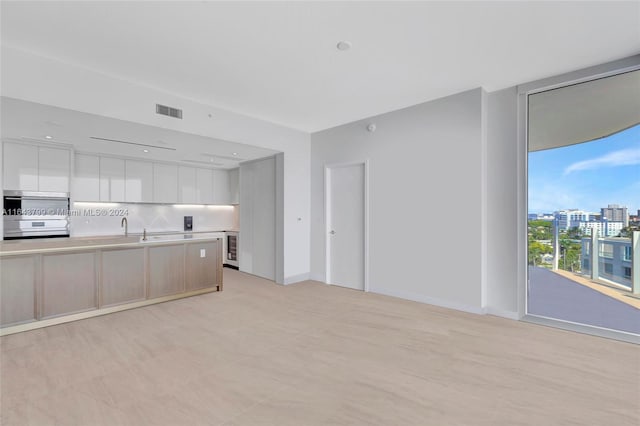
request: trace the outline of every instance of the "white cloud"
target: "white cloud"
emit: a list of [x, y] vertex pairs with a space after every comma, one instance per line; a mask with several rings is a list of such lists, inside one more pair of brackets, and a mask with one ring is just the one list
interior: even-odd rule
[[576, 162], [568, 166], [564, 171], [564, 175], [577, 171], [589, 170], [607, 167], [611, 167], [633, 165], [640, 165], [640, 148], [632, 148], [612, 152], [597, 158]]
[[574, 183], [569, 181], [559, 182], [556, 180], [539, 180], [534, 182], [529, 181], [528, 204], [528, 208], [529, 212], [551, 212], [562, 209], [571, 208], [580, 208], [587, 203], [588, 199], [582, 192], [576, 189]]

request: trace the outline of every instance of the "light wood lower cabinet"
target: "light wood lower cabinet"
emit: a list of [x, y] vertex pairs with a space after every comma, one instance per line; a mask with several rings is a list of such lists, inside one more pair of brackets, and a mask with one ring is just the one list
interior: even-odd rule
[[153, 298], [175, 294], [185, 291], [185, 284], [184, 276], [185, 266], [184, 255], [185, 249], [184, 244], [154, 247], [150, 245], [149, 250], [149, 298]]
[[96, 252], [79, 252], [77, 253], [53, 254], [42, 255], [42, 318], [44, 319], [70, 313], [80, 312], [97, 308]]
[[186, 246], [186, 290], [189, 291], [209, 287], [217, 287], [222, 281], [218, 279], [221, 272], [222, 256], [220, 243], [211, 242], [209, 243], [191, 243]]
[[0, 258], [0, 327], [19, 324], [36, 320], [36, 260], [34, 256], [15, 256], [17, 257]]
[[145, 299], [145, 257], [144, 248], [137, 248], [133, 249], [123, 249], [105, 250], [102, 253], [101, 270], [101, 307], [121, 304]]
[[75, 313], [83, 317], [100, 315], [103, 308], [109, 308], [110, 313], [120, 305], [131, 307], [154, 303], [152, 299], [167, 300], [181, 297], [181, 294], [195, 294], [216, 289], [222, 290], [222, 239], [212, 240], [154, 244], [140, 244], [136, 246], [92, 249], [28, 254], [0, 255], [0, 326], [3, 335], [80, 318]]

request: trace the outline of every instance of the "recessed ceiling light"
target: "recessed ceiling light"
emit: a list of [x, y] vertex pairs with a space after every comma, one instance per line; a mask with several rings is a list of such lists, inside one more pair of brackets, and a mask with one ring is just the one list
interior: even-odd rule
[[143, 149], [144, 154], [145, 153], [148, 153], [150, 151], [147, 149]]
[[352, 46], [351, 42], [347, 41], [339, 41], [336, 46], [338, 50], [344, 51], [349, 50]]
[[49, 135], [47, 135], [46, 134], [45, 139], [53, 139], [53, 137]]
[[237, 152], [233, 152], [232, 155], [236, 156], [239, 154]]

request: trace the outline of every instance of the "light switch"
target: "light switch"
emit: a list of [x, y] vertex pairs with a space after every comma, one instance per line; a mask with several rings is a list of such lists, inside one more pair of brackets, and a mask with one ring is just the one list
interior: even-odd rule
[[200, 257], [202, 258], [206, 257], [206, 249], [200, 249]]

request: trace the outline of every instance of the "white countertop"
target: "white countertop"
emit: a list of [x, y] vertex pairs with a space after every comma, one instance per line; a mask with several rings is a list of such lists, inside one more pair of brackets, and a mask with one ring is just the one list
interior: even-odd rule
[[187, 233], [182, 232], [170, 233], [147, 233], [147, 241], [141, 242], [141, 233], [127, 236], [121, 235], [56, 238], [0, 241], [0, 256], [9, 255], [55, 252], [106, 248], [146, 246], [144, 245], [178, 242], [184, 243], [192, 241], [203, 241], [224, 238], [224, 231]]

